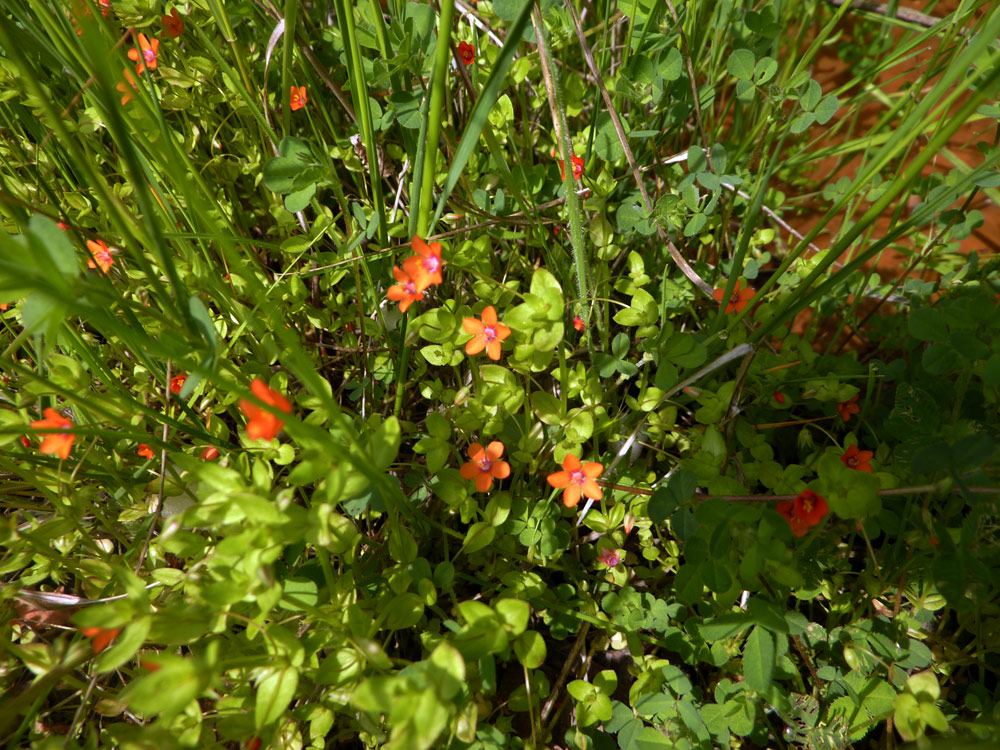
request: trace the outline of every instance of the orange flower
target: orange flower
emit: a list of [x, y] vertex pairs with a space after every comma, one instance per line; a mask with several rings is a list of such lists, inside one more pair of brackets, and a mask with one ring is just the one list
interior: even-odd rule
[[[58, 455], [62, 460], [66, 460], [69, 456], [76, 435], [69, 433], [62, 433], [50, 432], [44, 436], [40, 449], [41, 453]], [[64, 430], [72, 428], [72, 421], [51, 407], [45, 409], [44, 414], [45, 419], [33, 421], [31, 424], [32, 428], [50, 430]]]
[[[270, 440], [276, 437], [281, 430], [284, 423], [282, 419], [273, 413], [262, 408], [252, 401], [241, 399], [240, 406], [248, 418], [246, 429], [248, 438], [252, 440], [263, 439]], [[261, 401], [279, 411], [291, 414], [292, 406], [286, 398], [266, 385], [260, 378], [255, 378], [251, 384], [251, 392]]]
[[483, 309], [481, 321], [474, 318], [463, 318], [463, 329], [474, 337], [466, 343], [466, 353], [473, 356], [486, 349], [488, 356], [495, 361], [500, 359], [502, 346], [501, 342], [510, 336], [512, 330], [499, 323], [495, 309], [492, 305]]
[[458, 44], [458, 54], [463, 63], [468, 66], [473, 64], [475, 61], [475, 49], [472, 44], [463, 41]]
[[460, 471], [461, 476], [466, 479], [475, 479], [475, 484], [477, 491], [484, 492], [488, 491], [492, 484], [493, 478], [503, 479], [509, 476], [511, 472], [510, 465], [505, 461], [499, 460], [504, 453], [504, 444], [499, 441], [493, 441], [484, 449], [480, 443], [474, 442], [469, 446], [468, 453], [471, 460], [461, 466]]
[[780, 391], [776, 391], [773, 393], [773, 397], [776, 402], [780, 404], [785, 404], [785, 395]]
[[150, 459], [154, 458], [154, 453], [148, 444], [140, 443], [137, 448], [137, 455], [144, 458]]
[[219, 456], [219, 450], [214, 446], [209, 446], [204, 448], [199, 455], [200, 458], [210, 461], [213, 460]]
[[173, 377], [170, 382], [170, 391], [175, 394], [180, 394], [186, 381], [188, 376], [185, 374], [180, 374]]
[[99, 241], [88, 240], [87, 245], [92, 257], [88, 261], [88, 268], [99, 268], [105, 275], [109, 270], [113, 263], [112, 253], [104, 241]]
[[[584, 169], [584, 159], [574, 154], [571, 158], [572, 172], [574, 180], [579, 180], [582, 176]], [[562, 180], [565, 180], [565, 172], [564, 163], [563, 159], [558, 161], [560, 168]]]
[[852, 398], [847, 401], [838, 403], [837, 408], [838, 413], [845, 422], [848, 421], [852, 414], [856, 414], [860, 412], [860, 408], [857, 402], [859, 394], [855, 394]]
[[551, 486], [558, 489], [564, 488], [563, 501], [566, 507], [576, 507], [582, 495], [595, 500], [600, 500], [603, 496], [603, 492], [600, 486], [594, 481], [603, 471], [603, 464], [593, 462], [582, 464], [574, 454], [567, 454], [563, 462], [563, 470], [548, 475], [547, 480]]
[[778, 503], [776, 510], [788, 521], [794, 536], [799, 537], [804, 536], [811, 527], [819, 524], [828, 511], [827, 503], [823, 498], [809, 489], [802, 491], [793, 501], [785, 501]]
[[307, 102], [306, 86], [295, 87], [293, 84], [290, 89], [290, 107], [292, 111], [296, 111], [305, 107]]
[[157, 60], [159, 41], [157, 38], [148, 39], [145, 34], [138, 34], [139, 49], [132, 48], [128, 52], [128, 58], [137, 63], [136, 68], [137, 75], [141, 75], [145, 69], [154, 70], [157, 68]]
[[[731, 314], [734, 310], [738, 313], [743, 311], [748, 303], [755, 295], [755, 290], [749, 287], [741, 290], [742, 279], [738, 279], [734, 288], [733, 293], [728, 302], [724, 311], [727, 314]], [[717, 301], [721, 303], [725, 294], [725, 288], [714, 289], [713, 298]]]
[[584, 321], [579, 317], [577, 316], [573, 318], [573, 325], [575, 329], [579, 332], [584, 332]]
[[137, 88], [137, 84], [129, 69], [125, 67], [123, 74], [125, 81], [121, 81], [116, 84], [116, 89], [122, 94], [121, 99], [121, 103], [124, 107], [133, 97], [133, 93]]
[[87, 638], [92, 638], [92, 648], [95, 654], [97, 654], [104, 650], [117, 636], [122, 629], [119, 628], [85, 627], [80, 629], [81, 633]]
[[414, 301], [418, 301], [424, 298], [422, 290], [418, 288], [416, 282], [405, 272], [398, 267], [393, 267], [392, 273], [398, 284], [389, 287], [386, 297], [391, 301], [398, 301], [400, 311], [405, 313]]
[[441, 247], [440, 243], [433, 242], [429, 244], [419, 237], [414, 235], [412, 242], [413, 248], [417, 254], [406, 259], [402, 265], [403, 271], [413, 279], [418, 291], [423, 291], [431, 285], [437, 285], [443, 283], [441, 268], [444, 264], [441, 255]]
[[184, 25], [182, 20], [179, 15], [176, 6], [171, 11], [171, 15], [163, 15], [161, 19], [164, 28], [171, 37], [175, 39], [183, 32]]
[[850, 446], [846, 452], [841, 457], [841, 461], [848, 467], [855, 470], [872, 473], [872, 469], [869, 463], [873, 455], [873, 451], [861, 451], [856, 444]]

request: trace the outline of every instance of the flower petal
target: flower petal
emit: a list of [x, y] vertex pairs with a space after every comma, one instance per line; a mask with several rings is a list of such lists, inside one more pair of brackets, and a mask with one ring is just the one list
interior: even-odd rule
[[563, 498], [563, 502], [566, 507], [575, 507], [579, 502], [581, 494], [580, 487], [575, 484], [571, 484], [564, 489]]
[[475, 335], [481, 335], [484, 331], [484, 326], [482, 322], [474, 318], [467, 317], [463, 319], [463, 328], [467, 333]]
[[557, 489], [567, 487], [570, 482], [570, 473], [567, 471], [558, 471], [547, 476], [547, 481], [552, 487]]

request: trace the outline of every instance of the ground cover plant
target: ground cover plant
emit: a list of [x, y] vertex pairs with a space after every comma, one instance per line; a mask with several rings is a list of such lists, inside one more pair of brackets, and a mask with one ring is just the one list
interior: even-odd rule
[[[597, 0], [284, 3], [206, 0], [7, 0], [0, 15], [0, 473], [1, 736], [6, 747], [221, 748], [700, 748], [995, 747], [1000, 738], [997, 472], [1000, 265], [977, 233], [999, 201], [1000, 13], [966, 1], [915, 12], [880, 3]], [[848, 70], [840, 85], [823, 87], [814, 77], [820, 55], [836, 55]], [[810, 206], [809, 232], [794, 228]]]

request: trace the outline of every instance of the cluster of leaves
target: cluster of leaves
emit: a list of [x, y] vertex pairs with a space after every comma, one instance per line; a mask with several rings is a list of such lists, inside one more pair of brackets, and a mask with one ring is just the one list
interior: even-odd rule
[[[965, 18], [845, 52], [871, 59], [858, 79], [826, 93], [809, 70], [850, 5], [795, 7], [619, 0], [582, 8], [550, 2], [337, 4], [329, 18], [319, 4], [230, 2], [12, 2], [0, 21], [1, 217], [0, 610], [3, 614], [0, 733], [7, 745], [115, 747], [673, 748], [836, 747], [955, 731], [989, 744], [1000, 739], [997, 489], [1000, 265], [968, 252], [958, 264], [949, 255], [982, 219], [973, 200], [995, 196], [1000, 148], [983, 143], [977, 166], [921, 174], [968, 117], [1000, 118], [1000, 17]], [[830, 210], [805, 237], [786, 229], [809, 165], [833, 140], [860, 162], [852, 176], [819, 185]], [[930, 41], [939, 52], [917, 75], [922, 97], [881, 92], [887, 115], [859, 140], [847, 131], [879, 74]], [[938, 278], [879, 280], [872, 263], [891, 244]], [[856, 19], [858, 40], [889, 32], [886, 19]], [[811, 242], [840, 220], [829, 249]], [[873, 234], [883, 213], [894, 218], [885, 235]]]

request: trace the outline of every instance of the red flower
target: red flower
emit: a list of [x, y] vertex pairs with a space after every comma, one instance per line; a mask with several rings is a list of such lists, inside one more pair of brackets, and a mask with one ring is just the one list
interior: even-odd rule
[[576, 316], [573, 319], [573, 325], [575, 329], [579, 332], [584, 332], [584, 321], [580, 317]]
[[88, 261], [88, 268], [99, 268], [105, 275], [109, 270], [113, 263], [112, 253], [104, 241], [99, 241], [88, 240], [87, 245], [92, 257]]
[[784, 501], [777, 504], [776, 510], [788, 521], [794, 536], [800, 537], [806, 534], [809, 528], [819, 524], [828, 511], [827, 503], [823, 498], [811, 490], [802, 491], [793, 501]]
[[[43, 441], [39, 449], [41, 453], [58, 455], [62, 460], [66, 460], [69, 456], [76, 435], [68, 433], [60, 433], [50, 432], [44, 436]], [[53, 408], [46, 408], [44, 412], [45, 419], [33, 421], [31, 425], [34, 429], [63, 430], [72, 428], [72, 422]]]
[[[281, 430], [284, 423], [282, 419], [270, 411], [263, 409], [255, 403], [246, 399], [240, 399], [240, 406], [248, 418], [246, 429], [248, 438], [252, 440], [263, 439], [270, 440], [276, 437]], [[292, 409], [291, 404], [284, 396], [270, 388], [260, 378], [255, 378], [251, 384], [251, 392], [261, 401], [279, 411], [291, 413]]]
[[[743, 311], [748, 303], [755, 295], [755, 290], [749, 287], [741, 290], [742, 279], [738, 279], [735, 286], [732, 294], [723, 313], [730, 314], [735, 310], [738, 313]], [[721, 303], [725, 294], [725, 288], [714, 289], [713, 298], [717, 301]]]
[[141, 75], [145, 69], [154, 70], [157, 68], [157, 60], [159, 41], [157, 38], [148, 39], [145, 34], [138, 34], [139, 49], [132, 48], [128, 52], [128, 58], [136, 63], [136, 74]]
[[575, 507], [579, 502], [581, 495], [597, 500], [603, 499], [603, 492], [600, 486], [594, 481], [603, 471], [603, 464], [593, 462], [582, 464], [574, 454], [567, 454], [563, 462], [563, 470], [548, 475], [547, 480], [552, 487], [559, 489], [564, 488], [563, 499], [565, 507]]
[[216, 459], [219, 455], [219, 450], [214, 446], [208, 446], [203, 449], [199, 455], [200, 458], [210, 461]]
[[433, 242], [429, 244], [418, 236], [414, 236], [412, 242], [413, 248], [417, 254], [406, 259], [402, 265], [403, 271], [414, 281], [417, 291], [423, 291], [432, 285], [437, 285], [443, 282], [441, 270], [444, 263], [441, 257], [442, 248], [440, 243]]
[[27, 436], [23, 435], [19, 438], [21, 443], [25, 448], [29, 448], [31, 444], [30, 440]]
[[85, 627], [80, 629], [81, 633], [87, 638], [92, 638], [92, 648], [95, 654], [97, 654], [104, 650], [116, 637], [120, 632], [121, 628]]
[[463, 63], [468, 66], [473, 64], [475, 61], [475, 49], [472, 44], [464, 41], [461, 41], [458, 46], [458, 54]]
[[856, 403], [860, 394], [855, 394], [852, 398], [847, 401], [838, 403], [837, 408], [838, 413], [845, 422], [848, 421], [852, 414], [856, 414], [860, 412], [860, 406]]
[[188, 376], [185, 374], [180, 374], [172, 378], [170, 382], [170, 391], [175, 394], [180, 394], [186, 381]]
[[154, 453], [150, 447], [144, 443], [140, 443], [137, 448], [137, 455], [145, 458], [150, 459], [154, 458]]
[[182, 34], [184, 26], [183, 22], [179, 15], [176, 6], [171, 11], [170, 15], [163, 15], [161, 19], [164, 28], [171, 37], [175, 39]]
[[405, 272], [398, 267], [393, 267], [392, 272], [395, 279], [399, 283], [389, 287], [386, 294], [387, 298], [391, 301], [398, 301], [400, 311], [405, 313], [413, 302], [421, 300], [424, 296], [422, 291], [417, 285], [416, 281]]
[[[573, 179], [578, 180], [582, 177], [584, 169], [584, 159], [574, 154], [571, 159]], [[563, 159], [558, 161], [561, 173], [561, 178], [565, 180], [565, 172], [564, 163]]]
[[784, 394], [780, 391], [774, 391], [773, 397], [777, 403], [781, 404], [785, 404], [785, 398]]
[[500, 360], [502, 346], [501, 342], [510, 336], [511, 329], [499, 323], [495, 309], [492, 305], [483, 309], [481, 321], [474, 318], [463, 318], [463, 329], [474, 337], [466, 343], [466, 353], [471, 356], [477, 354], [485, 349], [489, 357], [494, 360]]
[[306, 86], [295, 87], [293, 84], [290, 90], [290, 107], [292, 111], [296, 111], [305, 107], [307, 102]]
[[846, 452], [840, 457], [842, 462], [848, 467], [855, 470], [872, 473], [872, 469], [869, 462], [873, 456], [873, 451], [860, 451], [857, 445], [855, 444], [850, 446]]
[[510, 464], [500, 459], [504, 451], [504, 444], [499, 441], [493, 441], [484, 449], [480, 443], [475, 442], [470, 445], [468, 451], [470, 461], [462, 465], [459, 472], [464, 479], [475, 479], [476, 491], [485, 492], [489, 490], [494, 478], [503, 479], [509, 476], [511, 472]]

